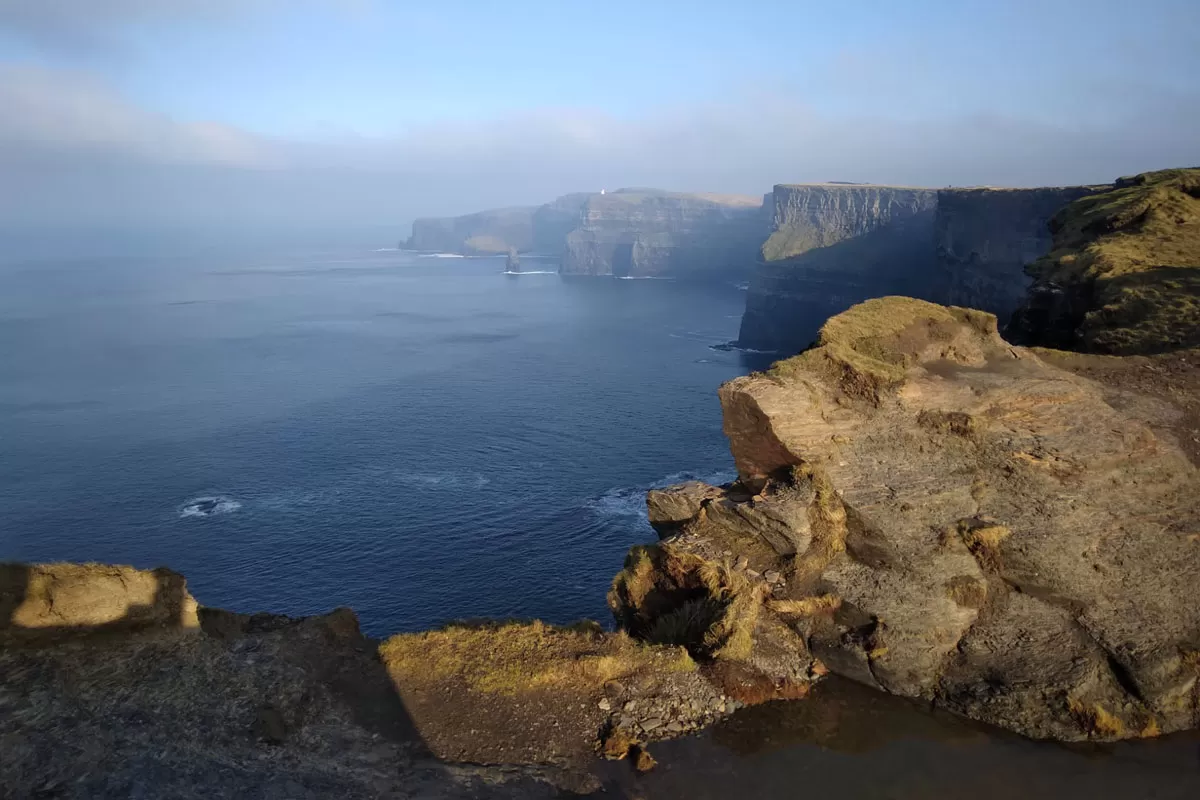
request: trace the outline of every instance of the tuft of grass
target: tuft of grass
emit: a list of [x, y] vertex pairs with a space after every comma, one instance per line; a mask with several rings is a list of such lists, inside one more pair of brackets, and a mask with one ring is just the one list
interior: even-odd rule
[[775, 613], [794, 616], [809, 617], [821, 614], [829, 614], [839, 609], [843, 600], [832, 593], [795, 600], [772, 600], [767, 602], [767, 607]]
[[1000, 544], [1011, 535], [1010, 529], [1003, 525], [976, 518], [969, 518], [959, 521], [957, 528], [958, 533], [965, 545], [983, 567], [997, 571], [1002, 565]]
[[695, 657], [704, 659], [748, 657], [753, 644], [753, 630], [763, 598], [763, 589], [729, 564], [706, 560], [693, 554], [678, 554], [658, 546], [634, 547], [627, 556], [625, 569], [615, 577], [609, 596], [609, 603], [620, 626], [637, 639], [655, 644], [682, 646]]
[[1090, 737], [1105, 738], [1112, 738], [1121, 736], [1125, 731], [1125, 726], [1121, 719], [1108, 711], [1099, 702], [1089, 705], [1074, 698], [1068, 698], [1068, 710], [1082, 728], [1087, 732]]
[[405, 685], [438, 684], [451, 679], [458, 679], [475, 692], [511, 695], [546, 689], [600, 690], [606, 682], [649, 669], [661, 671], [691, 671], [697, 667], [683, 648], [649, 646], [635, 641], [623, 633], [599, 633], [591, 626], [563, 628], [543, 624], [542, 622], [456, 623], [436, 631], [392, 636], [379, 647], [379, 654], [393, 679]]
[[965, 608], [979, 609], [985, 604], [988, 593], [987, 583], [974, 577], [966, 575], [960, 575], [950, 580], [946, 586], [947, 596], [958, 605]]

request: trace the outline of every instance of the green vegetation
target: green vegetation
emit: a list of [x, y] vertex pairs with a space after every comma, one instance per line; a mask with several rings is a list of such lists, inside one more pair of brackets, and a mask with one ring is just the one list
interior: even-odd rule
[[1200, 345], [1200, 169], [1171, 169], [1118, 180], [1113, 190], [1079, 199], [1060, 212], [1051, 223], [1055, 234], [1054, 251], [1027, 268], [1039, 284], [1054, 284], [1082, 297], [1082, 317], [1076, 328], [1084, 350], [1121, 355], [1152, 353]]
[[792, 228], [785, 228], [772, 233], [763, 245], [761, 250], [763, 258], [766, 262], [778, 261], [797, 256], [812, 249], [832, 243], [820, 241], [811, 228], [800, 229]]

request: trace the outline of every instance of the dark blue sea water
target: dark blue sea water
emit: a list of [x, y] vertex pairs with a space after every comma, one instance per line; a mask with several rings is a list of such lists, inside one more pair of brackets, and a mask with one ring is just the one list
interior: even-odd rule
[[320, 250], [232, 249], [156, 256], [10, 260], [0, 264], [0, 560], [88, 560], [171, 567], [183, 573], [201, 603], [238, 610], [305, 614], [349, 604], [372, 633], [417, 629], [457, 617], [509, 615], [563, 621], [585, 616], [608, 620], [603, 596], [629, 545], [654, 539], [643, 514], [646, 488], [692, 476], [721, 481], [733, 474], [715, 392], [720, 383], [749, 369], [741, 354], [708, 349], [735, 337], [745, 295], [734, 286], [697, 286], [658, 280], [565, 279], [556, 274], [503, 275], [503, 259], [432, 258], [362, 246]]

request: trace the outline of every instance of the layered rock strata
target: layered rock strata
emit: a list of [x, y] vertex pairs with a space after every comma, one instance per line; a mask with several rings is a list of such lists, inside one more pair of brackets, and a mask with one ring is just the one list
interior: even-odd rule
[[1052, 242], [1047, 222], [1062, 207], [1094, 190], [1086, 187], [1022, 189], [918, 189], [903, 187], [836, 184], [777, 186], [773, 196], [773, 231], [764, 245], [751, 282], [738, 342], [743, 347], [795, 354], [811, 343], [822, 320], [868, 298], [896, 294], [978, 308], [1006, 319], [1021, 302], [1030, 283], [1024, 265], [1048, 253]]
[[746, 278], [768, 229], [760, 198], [731, 195], [680, 194], [645, 190], [622, 190], [610, 193], [591, 195], [583, 206], [579, 225], [567, 235], [562, 264], [563, 274], [635, 277]]

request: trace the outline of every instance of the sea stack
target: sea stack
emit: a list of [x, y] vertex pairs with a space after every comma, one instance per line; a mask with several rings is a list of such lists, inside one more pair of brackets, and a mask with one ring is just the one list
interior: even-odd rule
[[520, 259], [516, 248], [510, 248], [506, 260], [506, 273], [521, 273], [521, 268]]

